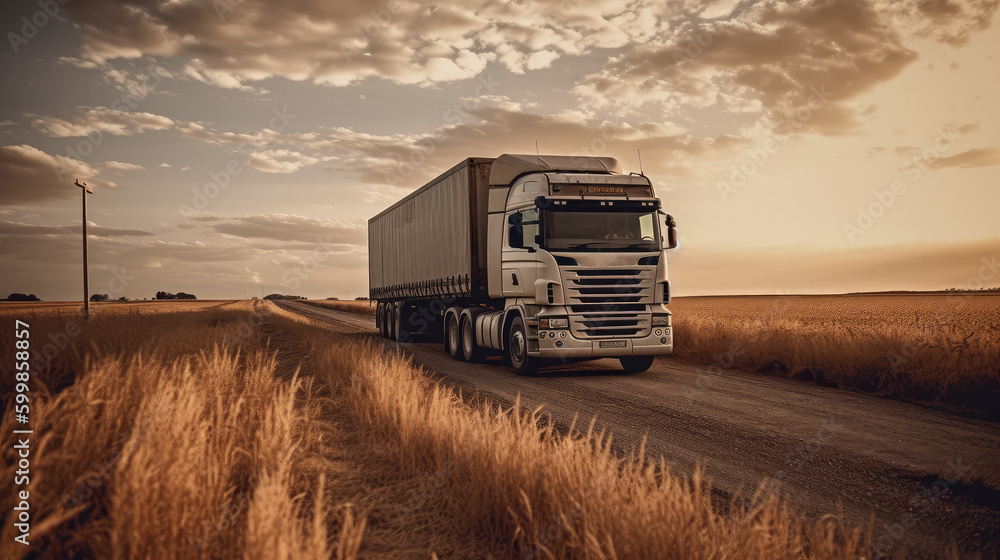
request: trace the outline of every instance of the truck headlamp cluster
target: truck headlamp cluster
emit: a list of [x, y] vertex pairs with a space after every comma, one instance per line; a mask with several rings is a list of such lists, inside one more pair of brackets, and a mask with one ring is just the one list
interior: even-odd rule
[[568, 328], [569, 324], [568, 322], [568, 318], [539, 318], [539, 329], [551, 329]]
[[670, 315], [654, 315], [652, 318], [652, 325], [670, 325]]

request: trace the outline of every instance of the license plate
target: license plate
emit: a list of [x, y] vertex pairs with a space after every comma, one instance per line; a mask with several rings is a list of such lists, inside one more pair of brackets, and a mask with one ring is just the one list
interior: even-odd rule
[[627, 341], [623, 340], [614, 340], [610, 341], [599, 341], [599, 348], [622, 348], [627, 347]]

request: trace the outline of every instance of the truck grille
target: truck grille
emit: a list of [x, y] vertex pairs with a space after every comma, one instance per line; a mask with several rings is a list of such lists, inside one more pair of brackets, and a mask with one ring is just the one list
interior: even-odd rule
[[651, 327], [651, 316], [646, 305], [653, 302], [654, 290], [655, 267], [628, 268], [588, 269], [570, 266], [562, 269], [567, 301], [570, 311], [570, 328], [576, 338], [602, 338], [620, 336], [645, 336]]

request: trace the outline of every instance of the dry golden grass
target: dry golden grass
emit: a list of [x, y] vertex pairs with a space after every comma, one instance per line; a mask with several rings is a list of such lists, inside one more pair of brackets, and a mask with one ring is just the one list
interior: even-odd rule
[[676, 355], [723, 368], [780, 370], [788, 375], [856, 389], [1000, 419], [1000, 319], [1000, 294], [951, 295], [773, 296], [676, 298], [672, 303]]
[[304, 302], [319, 307], [374, 317], [376, 313], [375, 301], [361, 300], [340, 301], [338, 300], [311, 300]]
[[[31, 548], [15, 543], [11, 518], [13, 493], [5, 491], [0, 498], [4, 518], [0, 556], [15, 559], [34, 551], [44, 558], [82, 557], [159, 558], [311, 558], [354, 558], [364, 525], [346, 517], [340, 525], [339, 549], [334, 551], [326, 532], [339, 523], [330, 519], [322, 500], [323, 468], [317, 465], [317, 400], [310, 382], [279, 373], [274, 354], [262, 344], [269, 305], [244, 302], [201, 313], [96, 315], [89, 325], [72, 315], [26, 318], [22, 312], [3, 311], [0, 352], [11, 356], [13, 318], [28, 319], [34, 344], [45, 343], [47, 334], [75, 332], [63, 350], [49, 360], [36, 360], [31, 384]], [[12, 408], [6, 407], [0, 428], [3, 432], [4, 480], [14, 480]], [[4, 404], [11, 403], [11, 382], [6, 375], [0, 388]]]

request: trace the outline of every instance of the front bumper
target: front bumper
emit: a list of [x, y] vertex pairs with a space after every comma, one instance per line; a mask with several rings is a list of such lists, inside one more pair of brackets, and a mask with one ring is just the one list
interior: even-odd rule
[[646, 336], [630, 338], [598, 339], [578, 339], [567, 329], [539, 330], [538, 349], [535, 353], [529, 350], [529, 356], [544, 358], [590, 358], [659, 355], [672, 354], [672, 325], [658, 326], [651, 328]]

